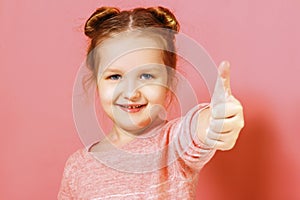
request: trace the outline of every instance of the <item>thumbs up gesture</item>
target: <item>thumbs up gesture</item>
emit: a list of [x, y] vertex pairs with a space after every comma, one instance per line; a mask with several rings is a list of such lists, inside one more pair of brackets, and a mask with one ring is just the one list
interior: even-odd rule
[[238, 100], [232, 95], [230, 85], [230, 65], [228, 61], [223, 61], [220, 65], [218, 69], [219, 74], [216, 83], [209, 108], [200, 113], [199, 118], [198, 136], [200, 140], [207, 145], [213, 148], [220, 150], [229, 150], [233, 148], [239, 135], [240, 131], [244, 126], [243, 110], [242, 106]]

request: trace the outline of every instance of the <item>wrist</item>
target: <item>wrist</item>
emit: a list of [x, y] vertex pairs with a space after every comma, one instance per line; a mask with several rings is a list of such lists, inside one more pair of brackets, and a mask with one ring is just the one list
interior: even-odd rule
[[202, 109], [199, 113], [198, 117], [198, 121], [196, 129], [198, 138], [199, 139], [201, 143], [206, 144], [207, 130], [209, 128], [211, 113], [211, 108], [208, 104], [208, 106]]

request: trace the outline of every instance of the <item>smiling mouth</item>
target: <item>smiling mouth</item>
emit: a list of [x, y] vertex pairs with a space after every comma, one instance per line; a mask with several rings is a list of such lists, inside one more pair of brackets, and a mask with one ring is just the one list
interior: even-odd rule
[[147, 104], [131, 104], [127, 105], [121, 104], [117, 104], [117, 106], [118, 106], [124, 111], [130, 113], [135, 113], [140, 111], [145, 107], [146, 107]]

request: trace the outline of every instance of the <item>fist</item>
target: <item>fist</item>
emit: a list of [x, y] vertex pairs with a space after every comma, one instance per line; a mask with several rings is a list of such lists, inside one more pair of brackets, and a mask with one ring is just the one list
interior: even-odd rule
[[200, 135], [200, 139], [207, 145], [213, 148], [220, 150], [229, 150], [233, 148], [236, 142], [240, 132], [244, 125], [243, 108], [240, 102], [232, 95], [230, 85], [230, 67], [229, 62], [223, 61], [220, 65], [218, 69], [219, 73], [211, 100], [210, 106], [206, 116], [208, 119], [206, 125], [206, 129]]

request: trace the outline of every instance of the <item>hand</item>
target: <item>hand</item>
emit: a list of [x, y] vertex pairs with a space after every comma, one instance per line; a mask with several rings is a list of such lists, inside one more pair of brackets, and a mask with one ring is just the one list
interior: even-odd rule
[[[233, 148], [239, 135], [240, 131], [244, 126], [243, 110], [242, 106], [238, 100], [234, 98], [231, 92], [230, 83], [230, 67], [229, 62], [223, 61], [220, 65], [218, 70], [219, 74], [212, 97], [210, 107], [199, 119], [200, 120], [206, 119], [205, 126], [199, 130], [199, 139], [203, 142], [209, 146], [219, 150], [229, 150]], [[201, 127], [201, 120], [200, 125]]]

